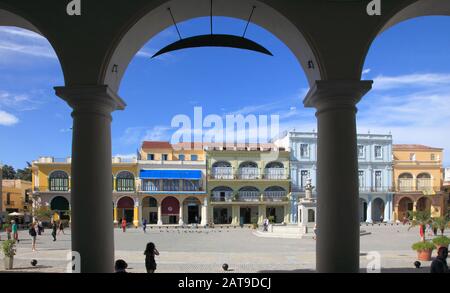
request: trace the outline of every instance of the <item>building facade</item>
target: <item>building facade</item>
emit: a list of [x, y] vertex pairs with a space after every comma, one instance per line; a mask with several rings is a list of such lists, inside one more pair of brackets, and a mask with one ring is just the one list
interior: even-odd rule
[[[123, 219], [137, 227], [145, 219], [148, 224], [163, 225], [175, 225], [196, 223], [205, 225], [207, 220], [206, 165], [205, 153], [202, 149], [198, 150], [192, 149], [190, 145], [182, 144], [172, 145], [167, 142], [144, 142], [136, 158], [127, 159], [116, 157], [112, 159], [112, 216], [114, 223], [119, 224]], [[33, 195], [35, 207], [46, 206], [64, 219], [69, 217], [71, 184], [71, 159], [57, 159], [49, 157], [43, 157], [33, 163]]]
[[31, 215], [32, 209], [32, 194], [31, 189], [32, 183], [28, 181], [3, 179], [1, 182], [2, 185], [1, 192], [2, 209], [0, 214], [6, 215], [14, 212], [21, 213], [28, 217]]
[[[360, 201], [360, 222], [366, 222], [391, 221], [393, 208], [392, 161], [392, 135], [362, 134], [358, 136], [359, 187]], [[317, 133], [313, 132], [297, 132], [294, 131], [286, 133], [280, 138], [275, 141], [276, 146], [282, 146], [290, 151], [290, 174], [292, 182], [292, 195], [293, 201], [291, 213], [291, 222], [298, 222], [298, 210], [295, 206], [299, 199], [305, 197], [305, 187], [309, 179], [316, 188], [313, 195], [315, 197], [320, 186], [317, 186]]]
[[208, 193], [211, 199], [209, 211], [209, 222], [216, 224], [243, 225], [256, 223], [262, 224], [265, 217], [276, 223], [289, 223], [291, 216], [289, 165], [289, 153], [283, 149], [278, 148], [274, 145], [253, 145], [229, 147], [217, 147], [211, 146], [207, 147]]
[[443, 191], [443, 184], [444, 178], [442, 165], [443, 157], [443, 149], [420, 145], [394, 145], [393, 151], [394, 157], [394, 182], [395, 186], [394, 205], [394, 220], [401, 221], [408, 216], [408, 212], [417, 211], [429, 211], [433, 217], [443, 216], [447, 211], [448, 194]]

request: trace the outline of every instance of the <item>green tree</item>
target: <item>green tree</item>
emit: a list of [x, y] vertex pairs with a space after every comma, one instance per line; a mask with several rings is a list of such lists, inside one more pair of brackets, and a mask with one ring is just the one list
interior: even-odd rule
[[411, 210], [408, 214], [411, 225], [408, 230], [409, 230], [417, 226], [422, 227], [424, 233], [423, 234], [422, 241], [425, 241], [425, 228], [427, 224], [432, 224], [433, 222], [430, 212], [426, 211], [417, 211], [413, 212]]
[[434, 218], [433, 219], [433, 224], [432, 222], [433, 228], [437, 229], [441, 232], [441, 236], [443, 236], [446, 228], [448, 228], [448, 227], [450, 223], [450, 219], [449, 215], [445, 215], [445, 216]]
[[27, 163], [27, 167], [24, 169], [19, 169], [17, 170], [15, 178], [18, 179], [26, 181], [32, 181], [32, 174], [31, 165], [28, 161]]
[[52, 216], [52, 211], [47, 207], [43, 206], [38, 208], [34, 211], [34, 217], [39, 220], [42, 221], [48, 221], [50, 220]]
[[5, 179], [15, 179], [16, 175], [16, 171], [15, 171], [14, 167], [8, 165], [4, 165], [2, 169], [2, 178]]

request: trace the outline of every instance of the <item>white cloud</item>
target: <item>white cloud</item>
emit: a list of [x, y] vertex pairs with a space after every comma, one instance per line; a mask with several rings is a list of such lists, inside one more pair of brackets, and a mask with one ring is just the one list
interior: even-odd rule
[[403, 88], [407, 86], [416, 88], [437, 86], [448, 85], [450, 84], [450, 74], [427, 73], [423, 74], [414, 74], [395, 76], [385, 76], [381, 75], [376, 77], [374, 80], [374, 90], [389, 90]]
[[0, 110], [0, 125], [7, 126], [11, 126], [17, 124], [19, 121], [19, 119], [15, 116], [11, 114], [4, 111]]
[[54, 59], [58, 59], [53, 49], [47, 40], [42, 36], [36, 33], [22, 29], [9, 27], [2, 27], [0, 30], [0, 56], [2, 56], [1, 61], [5, 62], [15, 56], [13, 55], [27, 55], [32, 57], [36, 57]]
[[1, 106], [18, 111], [29, 111], [38, 109], [40, 104], [42, 104], [42, 101], [36, 99], [32, 99], [28, 94], [18, 94], [0, 90], [0, 106]]
[[[358, 122], [358, 129], [362, 132], [366, 132], [370, 129], [372, 133], [385, 133], [392, 132], [394, 143], [417, 144], [423, 144], [431, 146], [444, 148], [447, 154], [450, 149], [450, 136], [448, 135], [450, 127], [450, 74], [442, 74], [429, 73], [425, 74], [415, 74], [395, 76], [381, 76], [376, 79], [375, 90], [362, 99], [359, 105]], [[446, 157], [445, 165], [450, 165], [450, 158]]]
[[372, 71], [370, 70], [372, 69], [368, 68], [364, 70], [363, 70], [362, 74], [363, 76], [368, 74]]

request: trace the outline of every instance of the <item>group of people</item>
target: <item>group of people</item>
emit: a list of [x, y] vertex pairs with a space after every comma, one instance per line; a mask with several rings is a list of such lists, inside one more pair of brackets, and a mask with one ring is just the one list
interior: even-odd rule
[[[145, 258], [145, 265], [147, 273], [153, 273], [155, 272], [157, 267], [155, 259], [155, 256], [159, 255], [159, 251], [156, 248], [154, 243], [150, 242], [146, 245], [146, 248], [144, 252]], [[127, 273], [126, 269], [127, 269], [128, 265], [124, 260], [120, 259], [115, 262], [115, 272], [118, 273]]]
[[[44, 228], [42, 223], [43, 222], [40, 221], [36, 222], [30, 223], [29, 234], [32, 239], [32, 251], [36, 251], [36, 242], [37, 236], [42, 234], [44, 232]], [[64, 234], [64, 225], [62, 221], [52, 221], [51, 226], [52, 224], [52, 232], [51, 234], [53, 238], [53, 241], [56, 241], [56, 235], [62, 233]]]

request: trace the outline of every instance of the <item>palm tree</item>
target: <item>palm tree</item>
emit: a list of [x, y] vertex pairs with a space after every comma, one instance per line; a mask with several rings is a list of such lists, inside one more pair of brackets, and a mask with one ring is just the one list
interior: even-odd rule
[[425, 241], [425, 228], [427, 224], [430, 224], [434, 221], [432, 220], [430, 212], [426, 211], [410, 211], [408, 213], [411, 224], [411, 226], [407, 229], [409, 230], [417, 226], [421, 228], [423, 232], [423, 237], [421, 234], [421, 239], [424, 243]]
[[450, 222], [450, 215], [448, 214], [446, 215], [441, 217], [433, 218], [433, 224], [432, 222], [433, 228], [440, 230], [441, 234], [441, 236], [443, 236], [446, 228], [449, 226]]

